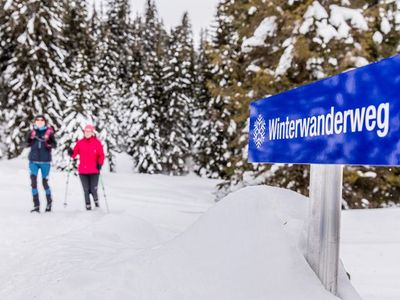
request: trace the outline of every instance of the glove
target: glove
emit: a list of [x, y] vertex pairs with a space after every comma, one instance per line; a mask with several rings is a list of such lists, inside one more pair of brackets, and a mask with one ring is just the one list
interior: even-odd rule
[[71, 156], [72, 156], [74, 152], [72, 148], [69, 147], [67, 151], [68, 155]]
[[47, 132], [49, 136], [53, 134], [54, 134], [54, 129], [52, 127], [48, 127]]
[[97, 164], [97, 169], [100, 171], [102, 167], [102, 165], [101, 164]]

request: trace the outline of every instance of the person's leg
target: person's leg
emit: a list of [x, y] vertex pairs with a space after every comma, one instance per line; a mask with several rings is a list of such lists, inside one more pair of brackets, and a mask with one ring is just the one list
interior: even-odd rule
[[47, 203], [46, 211], [51, 211], [52, 200], [51, 191], [51, 190], [48, 183], [49, 179], [49, 176], [51, 167], [50, 163], [42, 163], [40, 166], [41, 171], [42, 175], [42, 183], [45, 190], [46, 195]]
[[29, 162], [30, 177], [31, 181], [32, 194], [33, 198], [34, 208], [32, 211], [39, 211], [40, 204], [39, 199], [39, 195], [37, 185], [37, 177], [39, 169], [38, 165], [37, 164], [33, 162]]
[[92, 194], [94, 202], [96, 207], [99, 207], [98, 196], [98, 190], [99, 174], [94, 174], [90, 175], [90, 193]]
[[82, 174], [79, 175], [81, 181], [84, 193], [86, 208], [88, 210], [92, 209], [91, 208], [89, 192], [90, 194], [90, 175]]

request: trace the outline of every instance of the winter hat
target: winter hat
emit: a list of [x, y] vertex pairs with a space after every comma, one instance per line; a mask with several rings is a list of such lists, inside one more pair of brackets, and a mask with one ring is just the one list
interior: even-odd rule
[[90, 130], [94, 132], [95, 131], [95, 127], [93, 125], [89, 124], [87, 124], [84, 128], [84, 130]]
[[47, 123], [46, 117], [44, 115], [40, 114], [39, 114], [35, 116], [34, 121], [35, 121], [40, 118], [44, 120], [45, 123]]

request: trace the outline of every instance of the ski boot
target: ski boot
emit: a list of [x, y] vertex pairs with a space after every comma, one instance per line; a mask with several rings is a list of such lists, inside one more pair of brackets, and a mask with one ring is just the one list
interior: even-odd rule
[[33, 213], [37, 212], [35, 213], [40, 213], [40, 209], [39, 206], [34, 206], [34, 208], [29, 212]]
[[91, 210], [91, 205], [86, 205], [86, 209], [87, 211]]
[[40, 213], [40, 205], [39, 198], [38, 194], [35, 194], [33, 197], [33, 201], [34, 207], [31, 211], [31, 213], [37, 212], [35, 213]]
[[99, 205], [99, 204], [98, 200], [94, 200], [95, 206], [97, 208], [101, 207]]
[[46, 207], [45, 212], [51, 212], [52, 207], [52, 203], [50, 202], [48, 202]]

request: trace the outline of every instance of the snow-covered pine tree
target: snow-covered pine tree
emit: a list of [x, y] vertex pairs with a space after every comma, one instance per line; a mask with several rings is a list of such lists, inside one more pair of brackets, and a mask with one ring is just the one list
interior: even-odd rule
[[5, 141], [4, 130], [5, 132], [5, 118], [4, 113], [5, 107], [7, 100], [7, 86], [4, 77], [4, 72], [6, 68], [7, 63], [14, 48], [16, 44], [16, 40], [11, 38], [11, 31], [10, 12], [15, 10], [15, 7], [10, 7], [15, 5], [15, 3], [8, 1], [4, 0], [0, 0], [0, 158], [2, 158], [5, 152], [6, 147], [4, 143]]
[[142, 20], [140, 15], [137, 15], [130, 27], [130, 45], [131, 61], [129, 67], [130, 78], [127, 82], [126, 86], [128, 89], [128, 93], [124, 95], [121, 104], [120, 112], [119, 116], [120, 120], [120, 136], [119, 143], [122, 151], [127, 151], [131, 146], [134, 139], [135, 133], [131, 126], [135, 123], [137, 107], [137, 96], [136, 94], [137, 82], [140, 78], [142, 63], [145, 54], [143, 51], [141, 37], [143, 26]]
[[[200, 39], [199, 48], [197, 52], [195, 75], [195, 100], [193, 103], [193, 120], [192, 124], [193, 128], [193, 149], [192, 147], [194, 172], [203, 177], [213, 177], [214, 170], [212, 164], [210, 164], [210, 158], [212, 155], [211, 141], [213, 140], [212, 129], [214, 125], [211, 121], [211, 110], [209, 106], [212, 96], [208, 87], [209, 82], [213, 79], [212, 68], [209, 57], [210, 46], [210, 42], [208, 39], [207, 32], [201, 32]], [[217, 173], [214, 177], [218, 178]]]
[[103, 144], [110, 171], [115, 171], [115, 163], [114, 152], [119, 151], [119, 146], [117, 142], [118, 136], [118, 123], [115, 117], [117, 111], [113, 105], [118, 98], [118, 93], [116, 85], [117, 77], [117, 72], [114, 66], [118, 58], [114, 52], [109, 49], [111, 43], [109, 39], [110, 34], [107, 22], [104, 21], [104, 15], [102, 5], [99, 14], [94, 3], [92, 15], [89, 20], [88, 25], [87, 64], [89, 72], [91, 92], [86, 95], [89, 97], [87, 113], [90, 111], [90, 115], [86, 115], [83, 119], [94, 124], [99, 138]]
[[86, 1], [72, 0], [67, 0], [65, 4], [63, 19], [64, 26], [63, 27], [63, 36], [64, 48], [67, 49], [67, 54], [65, 58], [65, 63], [68, 70], [70, 70], [74, 60], [76, 56], [83, 54], [88, 57], [89, 45], [89, 22], [88, 10]]
[[88, 35], [87, 50], [89, 69], [93, 71], [94, 75], [97, 71], [98, 56], [97, 50], [99, 47], [99, 42], [100, 44], [102, 30], [101, 25], [101, 11], [100, 16], [96, 8], [96, 4], [93, 4], [92, 13], [88, 21]]
[[123, 151], [129, 152], [134, 143], [136, 134], [138, 129], [135, 124], [136, 124], [137, 115], [138, 111], [137, 84], [141, 77], [143, 65], [143, 60], [145, 56], [141, 39], [141, 34], [143, 27], [142, 19], [138, 14], [134, 20], [133, 20], [131, 29], [132, 35], [131, 47], [132, 59], [131, 69], [130, 71], [132, 75], [131, 84], [127, 96], [123, 98], [122, 108], [120, 112], [121, 123], [120, 126], [120, 138], [121, 140], [120, 145]]
[[88, 21], [88, 28], [87, 51], [87, 59], [88, 69], [90, 70], [91, 84], [92, 93], [91, 94], [92, 97], [90, 101], [94, 107], [92, 110], [93, 115], [96, 116], [99, 110], [99, 97], [103, 95], [98, 94], [102, 89], [100, 80], [99, 76], [101, 73], [99, 67], [100, 58], [103, 56], [103, 50], [105, 47], [102, 43], [103, 25], [101, 20], [102, 18], [102, 13], [97, 12], [95, 4], [93, 4], [93, 11], [92, 15]]
[[[315, 51], [316, 56], [332, 51], [332, 47], [336, 47], [335, 43], [344, 44], [333, 39], [329, 47], [326, 47], [324, 40], [312, 34], [306, 29], [307, 25], [311, 27], [313, 33], [317, 33], [317, 26], [331, 28], [321, 19], [327, 19], [321, 6], [317, 0], [304, 6], [304, 1], [285, 2], [277, 0], [269, 2], [266, 6], [263, 0], [253, 2], [242, 15], [246, 20], [240, 31], [240, 35], [243, 39], [241, 51], [244, 55], [247, 89], [248, 93], [254, 100], [295, 87], [325, 76], [321, 71], [320, 59], [313, 59], [310, 50]], [[309, 171], [308, 166], [294, 165], [277, 166], [261, 165], [256, 173], [254, 183], [263, 182], [269, 184], [285, 187], [306, 194], [308, 193]], [[252, 168], [246, 162], [247, 156], [239, 155], [236, 159], [235, 172], [228, 181], [233, 185], [243, 184], [246, 171]], [[247, 134], [245, 130], [241, 130], [244, 134], [241, 144], [237, 145], [244, 153], [247, 146]], [[317, 16], [315, 20], [307, 17], [308, 21], [303, 23], [302, 19], [307, 11]], [[332, 1], [325, 1], [328, 8]], [[326, 34], [329, 30], [318, 31]], [[239, 127], [245, 126], [244, 121]], [[335, 67], [331, 63], [329, 67]], [[236, 7], [241, 5], [237, 2]]]
[[191, 121], [194, 91], [194, 51], [192, 37], [191, 27], [188, 14], [184, 13], [181, 24], [172, 31], [167, 54], [168, 61], [165, 68], [164, 85], [164, 96], [166, 99], [166, 104], [165, 121], [162, 127], [161, 133], [163, 140], [162, 146], [163, 158], [163, 167], [164, 173], [176, 175], [184, 174], [188, 172], [188, 165], [187, 161], [189, 157], [191, 148]]
[[131, 119], [133, 123], [127, 124], [127, 132], [129, 139], [127, 146], [127, 153], [133, 157], [134, 165], [138, 172], [145, 173], [162, 173], [162, 159], [163, 155], [161, 146], [163, 139], [161, 135], [161, 129], [165, 120], [165, 100], [163, 84], [167, 35], [159, 18], [155, 4], [152, 0], [148, 0], [146, 6], [145, 13], [143, 21], [145, 25], [142, 30], [140, 37], [142, 46], [143, 56], [140, 62], [139, 74], [135, 90], [131, 93], [132, 105], [131, 107], [133, 115], [137, 117]]
[[132, 63], [132, 36], [130, 14], [130, 5], [128, 0], [108, 0], [108, 4], [107, 19], [106, 23], [109, 30], [109, 39], [112, 40], [109, 47], [109, 51], [113, 51], [119, 59], [116, 63], [118, 84], [117, 86], [121, 91], [121, 95], [126, 95], [132, 81], [131, 67]]
[[11, 37], [12, 27], [16, 25], [9, 21], [11, 17], [10, 12], [15, 11], [16, 8], [15, 3], [8, 1], [4, 0], [0, 0], [0, 107], [2, 112], [4, 105], [7, 100], [7, 94], [6, 85], [4, 79], [4, 73], [6, 66], [14, 49], [16, 44], [16, 40]]
[[11, 26], [14, 26], [10, 19], [11, 14], [16, 10], [16, 3], [4, 0], [0, 0], [0, 158], [3, 158], [7, 150], [5, 129], [6, 131], [6, 116], [5, 111], [7, 103], [8, 87], [5, 78], [5, 71], [8, 62], [15, 46], [16, 42], [11, 36], [12, 28]]
[[70, 74], [72, 91], [70, 91], [64, 112], [64, 116], [63, 123], [58, 134], [59, 138], [59, 146], [56, 151], [56, 163], [57, 167], [64, 169], [72, 167], [66, 150], [70, 147], [72, 147], [74, 142], [83, 137], [82, 131], [86, 124], [93, 124], [93, 103], [90, 101], [92, 97], [91, 83], [91, 79], [88, 67], [87, 59], [83, 53], [78, 53], [71, 62], [71, 67]]
[[7, 45], [7, 32], [8, 30], [5, 25], [9, 22], [6, 21], [8, 21], [9, 15], [5, 13], [5, 8], [4, 8], [6, 3], [5, 0], [0, 0], [0, 73], [1, 75], [4, 70], [5, 62], [8, 60], [5, 54], [7, 53], [6, 49]]
[[96, 102], [93, 96], [92, 75], [93, 71], [89, 62], [89, 54], [90, 38], [88, 24], [88, 14], [86, 2], [74, 0], [67, 2], [64, 19], [64, 39], [68, 54], [66, 58], [70, 80], [68, 84], [68, 94], [67, 99], [63, 113], [64, 118], [58, 134], [59, 138], [59, 146], [56, 151], [56, 165], [62, 169], [72, 167], [66, 150], [78, 139], [82, 137], [82, 131], [85, 125], [94, 121], [94, 117], [93, 113]]
[[208, 87], [212, 96], [209, 105], [208, 112], [209, 136], [205, 137], [204, 140], [209, 139], [209, 143], [203, 145], [204, 149], [198, 149], [198, 151], [205, 151], [210, 154], [209, 158], [209, 162], [202, 166], [207, 176], [213, 178], [228, 178], [232, 171], [232, 166], [229, 160], [235, 150], [232, 143], [235, 139], [236, 127], [236, 122], [233, 114], [235, 109], [235, 98], [238, 94], [236, 90], [240, 89], [239, 72], [236, 72], [238, 65], [238, 56], [240, 48], [238, 32], [234, 24], [234, 15], [232, 10], [235, 2], [228, 0], [221, 0], [218, 5], [212, 42], [212, 46], [209, 52], [209, 57], [212, 68], [213, 79], [208, 82]]
[[7, 157], [13, 157], [19, 154], [24, 146], [24, 138], [30, 127], [30, 123], [35, 114], [41, 113], [45, 114], [50, 123], [58, 129], [61, 122], [61, 114], [65, 99], [65, 83], [68, 79], [64, 62], [65, 52], [62, 48], [62, 38], [61, 34], [62, 24], [63, 3], [59, 1], [49, 0], [45, 2], [40, 0], [23, 1], [17, 0], [14, 5], [9, 7], [14, 11], [6, 11], [12, 15], [5, 26], [11, 29], [10, 35], [15, 37], [18, 44], [10, 55], [5, 72], [5, 80], [7, 84], [8, 94], [5, 110], [6, 118], [8, 122], [6, 131]]
[[130, 72], [132, 75], [131, 81], [136, 82], [139, 77], [139, 73], [144, 54], [143, 51], [141, 35], [144, 26], [141, 15], [137, 15], [134, 19], [131, 25], [131, 44], [130, 42], [131, 48], [132, 62], [130, 66], [131, 68]]
[[[315, 80], [339, 73], [348, 69], [361, 66], [380, 58], [394, 54], [398, 49], [398, 37], [399, 23], [397, 2], [379, 2], [321, 1], [270, 1], [256, 0], [249, 3], [235, 2], [234, 7], [244, 12], [234, 19], [243, 22], [238, 34], [242, 40], [243, 65], [245, 69], [244, 89], [254, 100], [308, 83]], [[344, 196], [352, 207], [360, 207], [366, 203], [365, 199], [374, 199], [375, 203], [366, 204], [376, 208], [383, 202], [399, 198], [399, 184], [393, 180], [399, 172], [395, 169], [369, 167], [367, 168], [345, 168]], [[272, 166], [262, 165], [255, 174], [254, 181], [247, 184], [264, 183], [289, 188], [308, 195], [309, 174], [308, 167], [297, 165]], [[246, 171], [252, 167], [246, 167], [247, 155], [234, 155], [235, 175], [230, 177], [230, 182], [245, 182]], [[247, 130], [241, 130], [243, 143], [236, 144], [245, 154], [247, 145]], [[368, 171], [376, 173], [376, 179], [363, 175]], [[245, 128], [246, 122], [238, 122], [238, 128]], [[235, 114], [243, 114], [243, 110], [238, 110]], [[364, 187], [368, 185], [371, 187], [367, 192]], [[379, 187], [375, 189], [373, 185], [379, 183]], [[374, 197], [369, 197], [372, 191]]]
[[117, 118], [120, 98], [120, 94], [117, 85], [118, 72], [116, 66], [119, 60], [116, 52], [111, 49], [116, 49], [115, 41], [110, 37], [111, 33], [107, 23], [101, 21], [99, 37], [97, 45], [97, 66], [93, 68], [92, 78], [93, 98], [92, 104], [95, 126], [101, 140], [105, 149], [110, 171], [115, 172], [115, 152], [119, 151], [118, 139], [119, 131], [119, 122]]
[[[112, 104], [118, 112], [124, 111], [130, 98], [130, 93], [133, 87], [133, 79], [134, 67], [132, 58], [133, 44], [135, 40], [130, 14], [130, 4], [129, 0], [108, 0], [107, 22], [107, 26], [110, 32], [109, 37], [110, 42], [109, 47], [109, 51], [114, 52], [116, 57], [118, 58], [115, 65], [117, 74], [116, 84], [118, 95], [116, 95], [117, 102]], [[124, 116], [119, 112], [115, 117], [120, 127], [118, 130], [124, 133]], [[119, 134], [117, 143], [121, 146], [119, 147], [123, 149], [126, 140], [124, 134]]]

